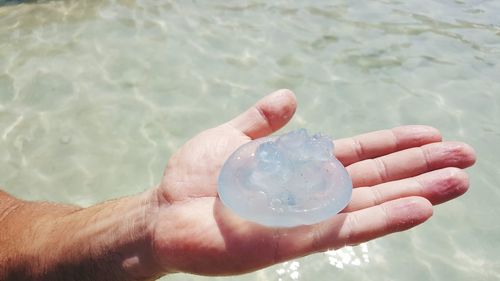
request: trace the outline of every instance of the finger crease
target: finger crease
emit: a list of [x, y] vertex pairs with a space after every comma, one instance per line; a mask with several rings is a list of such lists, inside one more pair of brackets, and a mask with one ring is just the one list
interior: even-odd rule
[[381, 192], [378, 188], [374, 187], [372, 188], [371, 188], [373, 199], [373, 205], [375, 206], [381, 204], [383, 202], [383, 198]]
[[[382, 215], [384, 223], [383, 230], [384, 233], [389, 231], [393, 231], [390, 228], [391, 223], [390, 222], [389, 212], [388, 212], [386, 207], [383, 203], [382, 205], [380, 205], [382, 213]], [[400, 228], [398, 224], [396, 231], [398, 231]]]
[[321, 251], [321, 243], [320, 243], [322, 235], [321, 227], [319, 226], [315, 228], [314, 227], [313, 235], [312, 244], [311, 246], [314, 252], [318, 252]]
[[257, 106], [253, 106], [253, 107], [258, 113], [265, 123], [266, 124], [269, 131], [273, 131], [273, 130], [272, 126], [268, 117], [262, 109], [261, 109]]
[[364, 148], [361, 142], [356, 138], [352, 138], [353, 145], [354, 151], [356, 155], [357, 159], [357, 161], [363, 160], [363, 156], [365, 151], [364, 152]]
[[394, 151], [398, 151], [400, 148], [400, 144], [398, 140], [398, 138], [395, 133], [393, 129], [390, 130], [391, 133], [392, 139], [393, 137]]
[[413, 180], [414, 180], [416, 184], [416, 188], [418, 189], [418, 194], [423, 196], [424, 194], [425, 196], [425, 191], [424, 186], [418, 178], [413, 178]]
[[373, 159], [377, 167], [377, 168], [378, 175], [380, 179], [380, 182], [386, 182], [389, 178], [387, 166], [385, 162], [382, 158], [375, 158], [377, 159]]
[[347, 236], [344, 244], [345, 246], [355, 244], [357, 243], [357, 241], [353, 241], [353, 237], [355, 237], [355, 235], [358, 223], [358, 219], [356, 214], [351, 214], [347, 216], [347, 220], [346, 223], [348, 230]]
[[430, 160], [430, 156], [428, 155], [428, 151], [426, 149], [422, 148], [420, 148], [421, 151], [423, 155], [424, 163], [425, 161], [426, 169], [427, 171], [431, 171], [432, 169], [431, 161]]

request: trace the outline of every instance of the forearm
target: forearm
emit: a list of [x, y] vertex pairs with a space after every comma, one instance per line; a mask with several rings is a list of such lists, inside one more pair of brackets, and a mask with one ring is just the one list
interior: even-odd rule
[[77, 210], [80, 208], [74, 206], [22, 201], [15, 198], [0, 190], [0, 280], [23, 280], [22, 275], [29, 275], [29, 270], [37, 266], [28, 263], [36, 260], [34, 249], [35, 240], [38, 238], [36, 226], [40, 220], [52, 221], [55, 219]]
[[81, 208], [64, 205], [21, 201], [4, 194], [0, 200], [0, 222], [2, 237], [0, 241], [0, 265], [0, 280], [149, 280], [152, 272], [161, 272], [160, 268], [155, 266], [150, 244], [148, 218], [154, 207], [154, 202], [150, 202], [154, 197], [146, 193], [108, 202], [87, 208]]

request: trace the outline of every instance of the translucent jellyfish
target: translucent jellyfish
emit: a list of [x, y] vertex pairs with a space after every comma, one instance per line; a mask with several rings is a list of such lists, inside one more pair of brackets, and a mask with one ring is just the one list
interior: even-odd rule
[[308, 225], [320, 222], [338, 213], [349, 203], [352, 193], [352, 181], [345, 168], [333, 155], [334, 144], [329, 137], [317, 134], [310, 137], [305, 129], [299, 129], [277, 137], [267, 137], [254, 140], [238, 148], [227, 160], [221, 170], [218, 181], [218, 194], [224, 205], [243, 218], [264, 225], [274, 227], [290, 227], [300, 225]]

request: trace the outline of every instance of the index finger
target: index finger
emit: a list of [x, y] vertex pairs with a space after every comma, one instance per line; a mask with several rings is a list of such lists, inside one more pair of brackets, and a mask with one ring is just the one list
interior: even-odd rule
[[363, 160], [377, 157], [395, 152], [401, 150], [413, 147], [418, 147], [430, 143], [442, 141], [441, 133], [433, 127], [421, 125], [408, 125], [397, 127], [390, 129], [371, 132], [353, 137], [340, 139], [334, 141], [335, 147], [335, 155], [344, 166]]

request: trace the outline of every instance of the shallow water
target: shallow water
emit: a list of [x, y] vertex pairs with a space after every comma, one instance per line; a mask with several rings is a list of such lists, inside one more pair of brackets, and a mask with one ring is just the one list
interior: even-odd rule
[[26, 199], [61, 201], [87, 205], [107, 199], [139, 192], [157, 183], [168, 158], [182, 143], [201, 130], [221, 123], [242, 111], [263, 95], [278, 88], [291, 88], [297, 95], [300, 104], [297, 114], [285, 130], [302, 127], [339, 137], [404, 124], [430, 124], [440, 129], [445, 138], [465, 141], [473, 145], [478, 154], [478, 163], [470, 170], [471, 188], [466, 196], [437, 208], [431, 221], [415, 229], [354, 247], [310, 256], [239, 277], [209, 278], [187, 275], [173, 275], [164, 280], [333, 280], [500, 280], [499, 206], [500, 158], [500, 1], [356, 1], [312, 1], [308, 2], [274, 1], [211, 2], [150, 0], [80, 1], [50, 1], [15, 4], [11, 1], [0, 8], [0, 183], [9, 192]]

